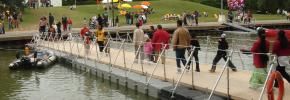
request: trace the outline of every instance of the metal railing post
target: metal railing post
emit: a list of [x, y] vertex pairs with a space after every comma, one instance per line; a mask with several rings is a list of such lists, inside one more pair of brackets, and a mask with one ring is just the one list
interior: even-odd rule
[[[123, 60], [125, 70], [127, 70], [126, 60], [125, 47], [123, 46], [122, 48]], [[125, 43], [124, 42], [124, 44], [125, 44]]]
[[[192, 64], [191, 62], [191, 70], [192, 84], [192, 89], [194, 89], [195, 88], [194, 83], [194, 76], [193, 63], [195, 62], [196, 63], [196, 59], [193, 60], [193, 57], [191, 57], [192, 62], [191, 60]], [[192, 48], [193, 51], [191, 52], [195, 52], [196, 47], [192, 47], [193, 49]], [[198, 61], [197, 63], [199, 63]], [[197, 66], [198, 65], [196, 65], [196, 66]]]
[[228, 65], [228, 64], [233, 53], [233, 50], [231, 50], [230, 54], [226, 61], [225, 65], [223, 67], [222, 71], [219, 76], [216, 82], [215, 83], [215, 84], [208, 99], [209, 100], [210, 100], [213, 95], [214, 92], [223, 74]]
[[[154, 68], [151, 74], [150, 75], [150, 76], [147, 82], [146, 81], [146, 86], [148, 86], [151, 79], [153, 75], [156, 70], [159, 63], [161, 59], [161, 56], [158, 56], [157, 63], [156, 63]], [[166, 43], [162, 50], [162, 52], [158, 55], [163, 55], [164, 52], [166, 48], [164, 48], [168, 45]]]
[[120, 46], [117, 54], [114, 60], [114, 62], [112, 66], [111, 66], [109, 67], [111, 67], [109, 71], [111, 74], [112, 70], [112, 67], [114, 65], [115, 65], [121, 51], [125, 42], [125, 38], [123, 41], [122, 39], [122, 44]]
[[100, 60], [99, 56], [98, 45], [97, 40], [96, 38], [95, 44], [96, 56], [98, 57], [95, 57], [99, 60]]
[[[139, 44], [137, 51], [136, 50], [134, 60], [130, 67], [128, 71], [127, 70], [125, 76], [126, 78], [126, 82], [128, 78], [128, 75], [131, 71], [135, 62], [136, 58], [137, 57], [141, 47], [141, 44]], [[137, 60], [138, 60], [138, 59], [137, 58]]]
[[165, 50], [164, 51], [163, 55], [160, 55], [165, 57], [163, 57], [164, 59], [163, 65], [164, 77], [164, 81], [167, 81], [166, 74], [166, 68], [165, 63], [166, 65], [165, 61], [166, 63], [166, 56], [165, 55], [166, 51], [166, 47], [165, 46], [167, 45], [161, 44], [163, 45]]
[[277, 58], [275, 55], [274, 57], [270, 64], [271, 65], [269, 70], [268, 73], [267, 77], [262, 90], [259, 97], [259, 100], [262, 100], [263, 99], [263, 95], [266, 87], [267, 86], [267, 82], [270, 76], [272, 70], [274, 66], [275, 62]]
[[[176, 89], [177, 89], [178, 84], [180, 83], [181, 79], [183, 76], [185, 72], [186, 69], [187, 71], [186, 67], [184, 67], [181, 74], [178, 79], [177, 82], [174, 87], [172, 91], [171, 99], [172, 98], [174, 98], [174, 94]], [[190, 61], [190, 59], [191, 59], [194, 52], [192, 51], [186, 61], [186, 62], [185, 66], [189, 67], [191, 66], [187, 66]], [[195, 48], [191, 49], [194, 50], [194, 49]], [[178, 58], [177, 57], [177, 59], [178, 59]]]
[[210, 36], [207, 36], [206, 49], [205, 59], [205, 63], [207, 63], [208, 53], [209, 48]]
[[[237, 48], [236, 43], [234, 39], [232, 39], [232, 48], [235, 52], [236, 48]], [[243, 69], [245, 69], [245, 66], [241, 56], [240, 52], [238, 52], [239, 58], [242, 64]]]

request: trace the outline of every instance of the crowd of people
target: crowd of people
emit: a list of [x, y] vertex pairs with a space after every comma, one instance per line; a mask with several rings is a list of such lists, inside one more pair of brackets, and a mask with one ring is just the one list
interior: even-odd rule
[[[290, 84], [290, 78], [289, 74], [285, 71], [285, 68], [290, 66], [289, 62], [290, 60], [289, 55], [290, 57], [290, 42], [287, 38], [285, 34], [286, 34], [284, 30], [280, 30], [277, 35], [278, 35], [273, 45], [272, 52], [270, 50], [270, 43], [267, 39], [266, 41], [266, 33], [264, 29], [259, 29], [258, 32], [258, 38], [256, 42], [254, 43], [252, 49], [251, 47], [251, 52], [254, 53], [253, 60], [253, 61], [255, 68], [253, 72], [252, 76], [250, 80], [251, 87], [250, 88], [256, 89], [263, 86], [264, 85], [261, 85], [265, 83], [268, 72], [267, 69], [267, 65], [269, 61], [269, 57], [268, 57], [267, 53], [271, 53], [276, 55], [277, 57], [277, 62], [278, 64], [276, 68], [276, 71], [280, 72], [280, 73]], [[276, 86], [278, 85], [276, 81], [275, 87]]]
[[[264, 29], [259, 29], [257, 33], [258, 37], [257, 41], [253, 45], [250, 51], [253, 55], [253, 64], [255, 67], [252, 74], [250, 81], [251, 88], [257, 89], [263, 85], [266, 80], [267, 71], [267, 67], [269, 60], [268, 53], [276, 54], [278, 58], [278, 65], [275, 69], [280, 72], [285, 79], [290, 83], [290, 78], [289, 74], [285, 71], [285, 67], [290, 66], [289, 62], [290, 50], [290, 43], [285, 35], [285, 31], [281, 30], [278, 34], [278, 38], [275, 42], [272, 49], [270, 49], [270, 42], [266, 38]], [[136, 21], [136, 28], [133, 32], [133, 42], [135, 50], [135, 57], [134, 63], [142, 63], [143, 65], [144, 61], [151, 63], [156, 63], [160, 60], [163, 65], [166, 61], [165, 55], [166, 50], [169, 49], [170, 41], [170, 35], [161, 25], [157, 25], [157, 29], [154, 28], [154, 26], [150, 26], [150, 32], [145, 33], [142, 28], [142, 24]], [[182, 25], [188, 25], [186, 20], [190, 19], [188, 15], [184, 14], [184, 20], [177, 20], [177, 29], [173, 33], [171, 44], [176, 56], [176, 60], [177, 72], [180, 73], [183, 66], [186, 70], [191, 70], [190, 65], [193, 63], [191, 59], [195, 59], [196, 66], [195, 71], [200, 73], [199, 59], [198, 54], [201, 49], [199, 42], [196, 37], [196, 34], [188, 32], [190, 31]], [[96, 38], [96, 42], [99, 46], [100, 53], [101, 52], [109, 53], [109, 49], [106, 46], [108, 42], [105, 32], [103, 28], [106, 24], [102, 23], [104, 19], [98, 20], [102, 18], [99, 14], [98, 18], [93, 19], [98, 23], [95, 32], [91, 32], [86, 23], [84, 25], [80, 33], [81, 38], [84, 40], [86, 50], [89, 50], [89, 45], [93, 40], [93, 38]], [[221, 35], [218, 41], [218, 49], [214, 58], [212, 62], [212, 66], [209, 70], [210, 73], [214, 73], [216, 70], [217, 63], [222, 59], [228, 62], [228, 66], [232, 69], [233, 72], [237, 72], [237, 67], [233, 63], [228, 57], [230, 57], [228, 53], [229, 46], [226, 37], [225, 33], [221, 32]], [[188, 55], [189, 57], [188, 63], [185, 56], [186, 52], [193, 55]], [[194, 15], [199, 16], [198, 12], [195, 12]], [[197, 21], [199, 17], [195, 17]], [[131, 23], [130, 21], [127, 22]]]
[[[100, 25], [104, 27], [108, 27], [109, 25], [109, 18], [107, 13], [102, 13], [104, 14], [99, 14], [96, 16], [91, 17], [89, 20], [88, 25], [89, 23], [89, 28], [92, 29], [94, 29], [98, 27], [96, 26], [100, 26]], [[84, 23], [86, 23], [87, 25], [86, 18], [84, 18], [84, 19]], [[118, 20], [118, 16], [116, 16], [116, 23]]]
[[133, 25], [135, 19], [136, 23], [139, 23], [140, 25], [141, 26], [146, 23], [147, 23], [147, 13], [142, 13], [144, 12], [139, 13], [135, 12], [128, 12], [125, 14], [126, 24], [131, 25]]
[[0, 34], [5, 34], [5, 30], [4, 26], [5, 28], [5, 23], [9, 24], [7, 25], [9, 30], [11, 30], [19, 28], [20, 23], [23, 21], [22, 16], [22, 12], [15, 12], [15, 11], [11, 13], [8, 9], [7, 11], [0, 11]]
[[71, 18], [64, 16], [62, 16], [61, 21], [56, 21], [54, 16], [50, 13], [49, 13], [48, 17], [44, 16], [40, 18], [39, 25], [39, 31], [40, 33], [47, 32], [50, 34], [52, 34], [52, 36], [56, 36], [60, 37], [61, 36], [63, 32], [71, 32], [72, 28], [72, 25], [73, 23]]
[[228, 16], [227, 22], [228, 22], [232, 23], [233, 21], [238, 22], [242, 22], [246, 24], [247, 23], [251, 23], [253, 18], [253, 15], [251, 11], [250, 10], [246, 11], [240, 10], [235, 13], [234, 11], [229, 10], [228, 13], [227, 17]]

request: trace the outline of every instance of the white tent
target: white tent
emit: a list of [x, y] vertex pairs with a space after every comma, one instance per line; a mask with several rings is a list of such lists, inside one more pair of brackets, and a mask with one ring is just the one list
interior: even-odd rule
[[51, 5], [55, 6], [53, 7], [62, 6], [62, 0], [51, 0]]
[[[57, 7], [62, 6], [62, 0], [49, 0], [51, 1], [51, 5], [54, 7]], [[41, 6], [41, 5], [40, 1], [42, 0], [37, 0], [39, 3], [38, 2], [39, 6]], [[30, 0], [25, 0], [25, 4], [26, 3]]]

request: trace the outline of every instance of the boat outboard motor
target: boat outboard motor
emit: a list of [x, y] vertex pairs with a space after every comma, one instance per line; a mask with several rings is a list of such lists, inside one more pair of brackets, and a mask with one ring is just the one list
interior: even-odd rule
[[17, 51], [16, 55], [16, 59], [20, 59], [21, 55], [21, 51]]
[[22, 66], [29, 67], [32, 65], [29, 57], [23, 57], [21, 58]]

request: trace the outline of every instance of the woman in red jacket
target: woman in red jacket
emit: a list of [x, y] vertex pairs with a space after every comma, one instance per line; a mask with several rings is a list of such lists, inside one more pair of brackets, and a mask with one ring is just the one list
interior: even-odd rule
[[270, 45], [269, 41], [266, 40], [265, 34], [265, 30], [263, 29], [259, 29], [258, 32], [259, 39], [254, 43], [252, 49], [251, 47], [251, 51], [253, 54], [253, 60], [255, 68], [252, 74], [252, 76], [250, 80], [250, 83], [251, 87], [249, 88], [253, 88], [255, 89], [263, 86], [264, 83], [266, 79], [267, 73], [267, 64], [269, 59], [267, 54], [265, 54], [269, 52], [269, 45]]
[[285, 31], [281, 30], [278, 33], [278, 38], [275, 42], [273, 48], [273, 54], [276, 54], [278, 58], [278, 67], [277, 65], [276, 70], [280, 72], [284, 78], [288, 81], [289, 84], [290, 82], [290, 78], [289, 74], [285, 71], [285, 67], [290, 67], [289, 60], [290, 62], [290, 44], [286, 36], [285, 35]]

